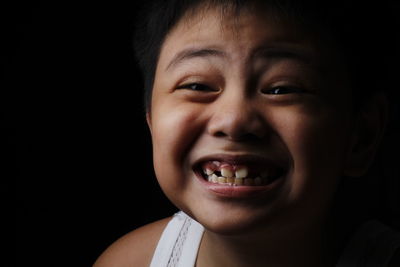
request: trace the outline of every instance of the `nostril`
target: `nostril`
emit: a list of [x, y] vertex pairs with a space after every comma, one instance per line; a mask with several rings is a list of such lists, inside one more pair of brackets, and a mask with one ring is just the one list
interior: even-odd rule
[[227, 136], [224, 132], [220, 131], [217, 132], [213, 135], [216, 137], [226, 137]]
[[240, 134], [229, 136], [229, 138], [233, 141], [239, 142], [254, 143], [260, 142], [261, 138], [261, 137], [255, 134], [251, 133], [242, 133], [244, 134]]
[[241, 138], [239, 138], [240, 141], [244, 141], [249, 142], [259, 141], [260, 140], [260, 136], [257, 135], [252, 133], [249, 133], [242, 135]]
[[208, 122], [207, 131], [210, 135], [220, 138], [226, 138], [231, 140], [240, 141], [253, 141], [262, 139], [266, 133], [268, 127], [263, 114], [258, 111], [254, 108], [247, 107], [246, 109], [242, 109], [235, 107], [237, 108], [228, 109], [226, 108], [223, 113], [220, 110], [214, 114]]
[[219, 131], [213, 134], [215, 135], [213, 136], [223, 138], [227, 138], [233, 141], [242, 142], [252, 142], [259, 141], [261, 137], [256, 134], [248, 132], [244, 133], [241, 133], [237, 132], [233, 134], [226, 134], [226, 133], [222, 131]]

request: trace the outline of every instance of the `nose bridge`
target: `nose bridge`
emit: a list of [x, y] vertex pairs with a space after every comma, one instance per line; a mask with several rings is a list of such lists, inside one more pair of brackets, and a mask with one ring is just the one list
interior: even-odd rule
[[242, 140], [250, 137], [253, 138], [262, 138], [265, 133], [265, 126], [261, 115], [254, 100], [254, 98], [247, 94], [245, 90], [240, 90], [236, 88], [238, 90], [226, 91], [215, 104], [214, 114], [209, 122], [209, 133], [218, 137], [225, 137], [234, 140]]

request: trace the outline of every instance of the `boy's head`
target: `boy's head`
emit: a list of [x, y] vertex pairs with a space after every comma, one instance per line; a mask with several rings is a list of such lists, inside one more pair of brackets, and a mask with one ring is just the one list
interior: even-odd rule
[[355, 96], [353, 100], [357, 106], [375, 90], [389, 90], [387, 79], [395, 75], [395, 70], [388, 66], [393, 66], [392, 62], [393, 54], [396, 49], [396, 44], [393, 40], [390, 27], [392, 22], [388, 13], [388, 5], [362, 1], [322, 1], [308, 0], [304, 1], [284, 0], [176, 0], [167, 1], [153, 0], [147, 2], [138, 17], [134, 43], [136, 56], [143, 74], [145, 91], [144, 96], [146, 111], [150, 111], [151, 96], [155, 72], [161, 47], [167, 35], [185, 15], [190, 16], [199, 11], [214, 7], [218, 8], [221, 16], [226, 17], [234, 16], [252, 6], [261, 7], [260, 12], [268, 10], [271, 19], [291, 24], [294, 29], [301, 28], [310, 32], [319, 38], [324, 38], [325, 43], [331, 43], [345, 60], [352, 82], [352, 90]]
[[[154, 16], [148, 24], [147, 46], [141, 49], [147, 96], [147, 116], [152, 135], [155, 171], [161, 187], [174, 204], [195, 218], [209, 229], [221, 233], [251, 232], [267, 222], [269, 227], [286, 229], [314, 225], [323, 217], [332, 199], [340, 178], [344, 175], [359, 176], [365, 173], [378, 145], [385, 119], [384, 98], [372, 92], [380, 90], [373, 81], [362, 79], [362, 75], [371, 75], [371, 67], [359, 66], [357, 49], [364, 50], [363, 43], [353, 43], [344, 25], [336, 25], [327, 9], [298, 1], [163, 1], [159, 3], [160, 14]], [[370, 52], [368, 60], [377, 74], [375, 54]], [[376, 36], [365, 39], [374, 42]], [[363, 67], [364, 73], [355, 66]], [[351, 19], [344, 16], [345, 23]]]

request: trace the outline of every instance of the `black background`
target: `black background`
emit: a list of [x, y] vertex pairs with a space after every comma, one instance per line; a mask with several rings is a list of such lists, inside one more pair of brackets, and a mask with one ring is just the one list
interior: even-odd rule
[[[11, 166], [11, 174], [1, 179], [1, 194], [7, 196], [3, 204], [15, 207], [16, 226], [15, 230], [16, 254], [10, 254], [6, 266], [24, 266], [91, 266], [100, 253], [117, 238], [137, 227], [172, 214], [176, 210], [163, 195], [153, 176], [149, 135], [146, 127], [142, 101], [141, 83], [132, 53], [132, 28], [138, 2], [118, 1], [101, 2], [15, 1], [1, 10], [2, 17], [6, 18], [4, 68], [6, 85], [1, 89], [2, 117], [1, 127], [6, 142], [6, 166]], [[390, 144], [389, 158], [398, 158], [397, 151], [400, 146], [397, 140], [397, 148]], [[389, 202], [398, 209], [396, 202], [400, 198], [390, 198]], [[6, 195], [10, 192], [15, 193], [15, 199]]]
[[111, 1], [106, 2], [15, 1], [2, 10], [7, 19], [6, 54], [6, 84], [2, 100], [4, 109], [2, 127], [11, 146], [10, 152], [14, 157], [7, 157], [13, 173], [17, 178], [12, 186], [16, 185], [16, 256], [17, 266], [91, 266], [100, 253], [117, 238], [139, 226], [173, 214], [175, 209], [162, 194], [153, 175], [151, 159], [151, 147], [145, 121], [142, 100], [141, 83], [132, 53], [132, 29], [137, 3]]

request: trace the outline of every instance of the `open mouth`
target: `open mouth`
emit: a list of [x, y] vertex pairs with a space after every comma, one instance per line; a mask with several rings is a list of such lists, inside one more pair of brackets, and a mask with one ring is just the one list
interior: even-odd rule
[[234, 186], [266, 186], [274, 182], [285, 175], [284, 169], [263, 161], [258, 161], [234, 160], [215, 159], [211, 160], [205, 160], [196, 165], [195, 172], [206, 181], [217, 185]]

